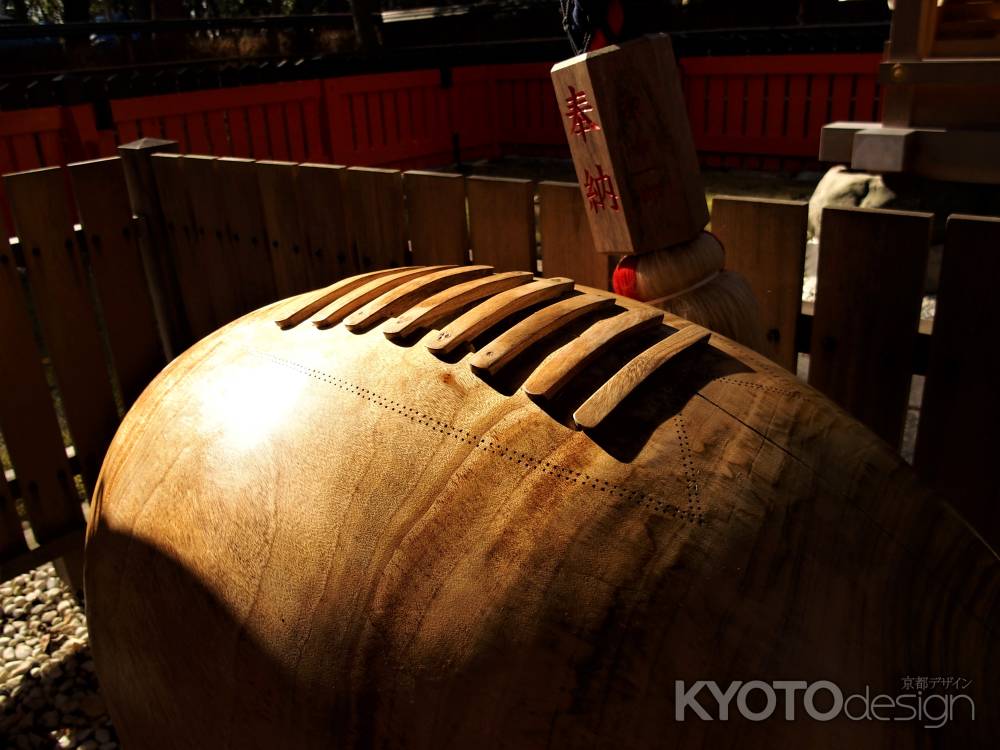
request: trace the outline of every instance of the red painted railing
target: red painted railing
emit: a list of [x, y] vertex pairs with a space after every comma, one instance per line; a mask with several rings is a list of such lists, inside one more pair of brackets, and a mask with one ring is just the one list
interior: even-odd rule
[[323, 136], [323, 84], [319, 81], [303, 81], [125, 99], [111, 102], [118, 143], [125, 143], [144, 136], [178, 140], [182, 152], [264, 159], [302, 161], [328, 161], [329, 151]]
[[[511, 154], [568, 155], [559, 107], [551, 87], [548, 62], [454, 68], [447, 77], [437, 70], [367, 75], [125, 99], [111, 102], [114, 130], [98, 131], [89, 105], [0, 113], [0, 174], [114, 153], [115, 144], [150, 135], [179, 141], [182, 152], [296, 161], [311, 161], [412, 168]], [[877, 80], [878, 54], [686, 58], [682, 62], [686, 100], [695, 142], [706, 165], [768, 169], [794, 169], [816, 161], [822, 125], [835, 120], [878, 120], [880, 108]], [[0, 215], [7, 211], [0, 186]]]
[[844, 120], [872, 121], [879, 119], [880, 105], [877, 82], [879, 55], [854, 54], [850, 55], [806, 55], [700, 58], [689, 58], [682, 61], [686, 99], [695, 143], [705, 162], [711, 166], [740, 166], [778, 170], [787, 157], [816, 161], [822, 126], [830, 122]]
[[323, 84], [327, 109], [326, 118], [333, 158], [336, 162], [359, 166], [386, 166], [409, 167], [452, 162], [453, 156], [448, 91], [442, 87], [438, 70], [327, 79]]

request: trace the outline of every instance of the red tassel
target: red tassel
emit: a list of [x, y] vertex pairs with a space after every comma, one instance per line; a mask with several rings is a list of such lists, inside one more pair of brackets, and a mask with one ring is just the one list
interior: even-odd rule
[[635, 269], [638, 259], [638, 255], [626, 255], [618, 264], [614, 272], [612, 279], [614, 292], [621, 295], [634, 299], [639, 299], [636, 288], [636, 276]]

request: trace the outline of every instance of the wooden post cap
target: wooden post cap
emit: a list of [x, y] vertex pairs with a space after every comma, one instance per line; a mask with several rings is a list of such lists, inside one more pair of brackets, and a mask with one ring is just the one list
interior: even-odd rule
[[648, 253], [694, 239], [708, 223], [709, 215], [678, 72], [669, 36], [658, 34], [584, 54], [554, 65], [551, 75], [598, 253]]

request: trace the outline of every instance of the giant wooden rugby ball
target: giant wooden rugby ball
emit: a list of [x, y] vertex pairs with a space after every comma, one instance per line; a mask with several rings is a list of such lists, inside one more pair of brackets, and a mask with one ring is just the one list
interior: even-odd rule
[[[474, 267], [383, 270], [271, 305], [228, 325], [179, 356], [149, 386], [126, 417], [109, 451], [96, 492], [87, 542], [86, 597], [94, 658], [116, 728], [126, 748], [711, 748], [988, 746], [997, 736], [997, 557], [946, 504], [922, 488], [907, 465], [860, 424], [771, 362], [719, 336], [630, 300], [551, 279]], [[784, 719], [784, 699], [764, 721], [747, 718], [732, 701], [727, 721], [706, 688], [697, 699], [713, 720], [678, 711], [678, 684], [828, 680], [847, 693], [898, 694], [915, 677], [963, 678], [976, 715], [962, 702], [951, 721], [932, 731], [922, 722], [808, 718], [797, 693], [795, 721]], [[747, 707], [764, 712], [768, 694], [760, 688]]]

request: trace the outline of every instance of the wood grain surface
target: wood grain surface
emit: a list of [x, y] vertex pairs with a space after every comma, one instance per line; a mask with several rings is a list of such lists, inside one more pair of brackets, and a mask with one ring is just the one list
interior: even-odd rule
[[345, 186], [346, 174], [345, 167], [337, 165], [303, 163], [298, 166], [298, 199], [300, 210], [300, 224], [308, 242], [313, 283], [316, 286], [322, 286], [358, 272], [358, 262], [351, 247], [347, 229], [347, 219], [345, 212], [349, 203]]
[[919, 319], [931, 229], [931, 214], [827, 208], [824, 212], [823, 250], [820, 255], [811, 351], [809, 382], [859, 419], [896, 449], [900, 445], [911, 384], [913, 355]]
[[711, 333], [697, 325], [690, 325], [639, 354], [627, 363], [590, 396], [574, 413], [573, 418], [577, 426], [586, 429], [596, 428], [630, 395], [640, 386], [649, 379], [664, 365], [691, 348], [708, 340]]
[[178, 153], [178, 142], [149, 138], [142, 138], [118, 147], [126, 180], [131, 211], [137, 219], [140, 252], [143, 258], [143, 264], [150, 281], [149, 287], [161, 339], [164, 344], [165, 356], [169, 360], [191, 343], [192, 335], [185, 316], [184, 306], [174, 261], [173, 247], [162, 205], [152, 155], [158, 153]]
[[163, 348], [158, 334], [155, 314], [139, 245], [138, 227], [134, 226], [120, 157], [102, 159], [72, 164], [68, 168], [89, 255], [89, 265], [99, 297], [113, 363], [125, 405], [129, 406], [165, 363]]
[[[552, 68], [552, 81], [577, 174], [582, 201], [586, 204], [595, 248], [599, 253], [624, 254], [651, 252], [695, 239], [708, 222], [708, 211], [680, 79], [670, 38], [658, 33], [562, 61]], [[598, 191], [598, 206], [590, 203]], [[608, 190], [617, 197], [612, 202]]]
[[596, 253], [586, 212], [586, 203], [581, 199], [579, 186], [574, 183], [550, 182], [539, 182], [538, 187], [540, 209], [539, 222], [543, 271], [545, 276], [570, 276], [585, 285], [600, 289], [610, 289], [610, 281], [614, 263], [613, 256]]
[[725, 267], [744, 276], [755, 295], [766, 340], [763, 352], [780, 365], [794, 373], [798, 367], [795, 334], [801, 306], [808, 210], [808, 202], [715, 196], [712, 206], [712, 232], [718, 237], [725, 249]]
[[184, 158], [177, 154], [169, 153], [158, 153], [151, 156], [152, 172], [155, 177], [159, 207], [163, 215], [164, 233], [168, 240], [166, 265], [175, 278], [179, 290], [178, 294], [187, 329], [195, 340], [202, 338], [216, 328], [215, 315], [209, 284], [209, 276], [199, 252], [196, 224], [192, 211], [183, 170]]
[[454, 285], [423, 300], [387, 323], [382, 330], [389, 338], [405, 336], [421, 328], [430, 327], [443, 318], [471, 304], [512, 288], [530, 283], [534, 276], [528, 272], [502, 272]]
[[445, 326], [431, 340], [427, 347], [432, 351], [446, 355], [460, 345], [469, 343], [474, 338], [514, 313], [519, 312], [539, 303], [557, 298], [574, 287], [574, 282], [566, 278], [556, 278], [536, 281], [501, 292], [460, 315]]
[[351, 330], [362, 329], [408, 310], [417, 302], [424, 300], [430, 295], [459, 283], [484, 277], [490, 274], [492, 270], [490, 266], [474, 265], [476, 266], [443, 267], [409, 281], [374, 299], [345, 319], [343, 324]]
[[534, 184], [529, 180], [474, 176], [466, 179], [473, 263], [491, 265], [499, 271], [536, 271], [536, 244], [534, 221]]
[[554, 397], [575, 376], [585, 367], [622, 340], [652, 328], [660, 326], [664, 316], [663, 311], [648, 310], [632, 310], [596, 323], [581, 335], [550, 354], [524, 383], [523, 389], [528, 395], [546, 399]]
[[[447, 317], [397, 343], [383, 336], [384, 323], [357, 334], [343, 325], [276, 327], [325, 293], [319, 289], [254, 312], [198, 344], [168, 366], [126, 416], [102, 471], [87, 540], [88, 629], [104, 695], [123, 745], [147, 750], [196, 747], [620, 748], [717, 747], [989, 747], [997, 732], [999, 559], [878, 437], [767, 359], [716, 335], [646, 376], [594, 429], [577, 430], [571, 415], [634, 357], [690, 330], [687, 322], [668, 314], [662, 325], [617, 340], [577, 373], [544, 408], [517, 387], [576, 333], [548, 335], [504, 367], [504, 391], [470, 365], [475, 351], [428, 352]], [[897, 693], [907, 675], [962, 675], [978, 708], [975, 722], [962, 713], [931, 736], [918, 722], [821, 721], [674, 720], [676, 680], [829, 680], [848, 692]], [[530, 310], [504, 307], [470, 343], [479, 352], [533, 312], [583, 292], [569, 284]], [[616, 297], [608, 315], [647, 308]]]
[[405, 265], [407, 257], [404, 204], [402, 178], [397, 170], [355, 167], [349, 167], [346, 172], [345, 182], [347, 193], [348, 227], [349, 237], [361, 271], [367, 271], [385, 267], [396, 267]]
[[7, 175], [4, 178], [38, 317], [48, 354], [51, 360], [84, 483], [88, 492], [93, 490], [106, 449], [117, 427], [118, 413], [88, 280], [88, 272], [81, 257], [67, 207], [65, 174], [59, 167]]
[[992, 464], [990, 432], [1000, 416], [997, 406], [996, 372], [1000, 371], [1000, 356], [995, 346], [982, 347], [979, 342], [1000, 328], [1000, 316], [995, 305], [985, 303], [992, 298], [991, 281], [1000, 270], [1000, 219], [955, 215], [948, 220], [942, 269], [942, 279], [935, 312], [930, 365], [921, 408], [914, 463], [919, 474], [946, 496], [995, 549], [1000, 549], [1000, 491], [990, 472], [983, 469]]
[[[339, 283], [332, 290], [323, 295], [317, 302], [323, 303], [321, 316], [313, 321], [318, 328], [328, 328], [339, 323], [356, 311], [385, 294], [419, 277], [435, 273], [446, 268], [441, 266], [428, 267], [411, 267], [391, 269], [392, 273], [373, 272], [363, 275], [365, 283], [356, 287]], [[309, 305], [301, 311], [296, 312], [300, 314], [306, 309], [311, 310], [314, 305]]]
[[578, 319], [595, 311], [609, 308], [615, 304], [612, 297], [582, 294], [555, 303], [537, 311], [513, 326], [492, 341], [489, 346], [476, 353], [469, 364], [475, 369], [494, 374], [506, 365], [519, 354], [541, 340]]
[[240, 292], [243, 311], [249, 311], [278, 298], [257, 174], [256, 163], [249, 159], [237, 158], [219, 158], [216, 164], [219, 178], [226, 188], [221, 192], [226, 218], [226, 224], [230, 248], [229, 253], [235, 265], [231, 270], [239, 282], [235, 285]]
[[403, 180], [407, 212], [407, 225], [413, 263], [419, 265], [435, 263], [462, 265], [469, 262], [469, 233], [467, 221], [465, 179], [462, 175], [436, 172], [409, 171], [404, 173]]
[[231, 272], [238, 260], [231, 255], [232, 248], [228, 238], [225, 207], [223, 200], [226, 185], [219, 179], [216, 157], [185, 155], [182, 159], [182, 171], [190, 203], [195, 247], [205, 274], [213, 311], [214, 327], [218, 327], [232, 321], [247, 311], [243, 306], [238, 285], [239, 276]]
[[74, 486], [65, 447], [39, 350], [34, 339], [32, 319], [11, 247], [4, 242], [0, 247], [0, 393], [0, 428], [22, 492], [26, 497], [25, 507], [38, 542], [47, 541], [83, 524], [79, 495]]
[[300, 208], [297, 186], [297, 165], [290, 162], [268, 161], [257, 161], [256, 167], [262, 205], [277, 293], [282, 297], [300, 293], [311, 288], [311, 277], [307, 243], [300, 219]]

